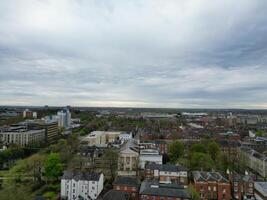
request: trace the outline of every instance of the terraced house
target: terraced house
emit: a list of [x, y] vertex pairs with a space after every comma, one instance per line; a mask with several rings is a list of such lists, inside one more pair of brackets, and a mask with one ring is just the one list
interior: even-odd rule
[[181, 166], [178, 166], [170, 164], [163, 164], [163, 165], [151, 163], [152, 164], [147, 164], [145, 170], [145, 177], [148, 179], [154, 179], [159, 180], [160, 183], [179, 183], [185, 185], [189, 184], [188, 183], [188, 174], [187, 169]]
[[231, 196], [231, 188], [229, 180], [223, 175], [221, 173], [217, 172], [216, 172], [215, 172], [193, 171], [195, 172], [192, 172], [194, 186], [197, 192], [199, 192], [200, 196], [202, 200], [214, 199], [223, 200], [228, 200], [232, 199]]

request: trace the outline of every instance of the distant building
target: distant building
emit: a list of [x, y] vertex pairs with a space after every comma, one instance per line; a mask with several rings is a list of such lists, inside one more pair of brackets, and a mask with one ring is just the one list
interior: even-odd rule
[[188, 183], [188, 174], [187, 169], [181, 166], [176, 166], [171, 164], [167, 164], [159, 165], [161, 164], [150, 163], [152, 164], [147, 164], [145, 168], [145, 178], [148, 179], [155, 179], [159, 181], [161, 183], [177, 183], [185, 185], [189, 184]]
[[213, 199], [224, 200], [230, 200], [232, 199], [231, 194], [231, 188], [229, 180], [220, 173], [218, 172], [209, 172], [199, 171], [195, 171], [193, 172], [192, 173], [193, 179], [193, 183], [196, 190], [200, 195], [200, 198], [203, 200]]
[[104, 179], [104, 175], [101, 173], [93, 173], [74, 171], [65, 171], [64, 174], [61, 179], [61, 198], [67, 200], [76, 199], [93, 200], [97, 199], [99, 195], [103, 189]]
[[61, 127], [65, 128], [67, 129], [71, 127], [71, 114], [69, 110], [70, 109], [64, 108], [63, 110], [58, 112], [57, 114], [58, 118], [58, 126]]
[[139, 168], [141, 169], [145, 169], [145, 165], [149, 163], [163, 164], [162, 163], [163, 159], [162, 155], [160, 155], [158, 150], [156, 149], [142, 149], [144, 150], [140, 150], [139, 161]]
[[241, 138], [239, 134], [231, 132], [232, 131], [227, 131], [229, 132], [220, 133], [215, 136], [217, 141], [225, 140], [230, 141], [239, 141]]
[[142, 182], [141, 185], [139, 192], [139, 199], [142, 200], [151, 200], [155, 199], [166, 200], [189, 200], [190, 198], [190, 196], [188, 192], [184, 187], [177, 184], [161, 184], [156, 181], [146, 180]]
[[132, 140], [129, 140], [121, 146], [119, 154], [118, 163], [118, 175], [121, 176], [137, 176], [138, 166], [139, 148], [138, 144], [137, 143], [134, 139], [130, 139]]
[[37, 118], [37, 112], [29, 111], [31, 110], [27, 109], [23, 111], [23, 118]]
[[21, 128], [22, 129], [11, 130], [4, 132], [0, 132], [0, 137], [2, 140], [3, 144], [7, 145], [12, 144], [16, 144], [23, 147], [31, 145], [38, 143], [45, 142], [45, 129], [35, 130], [29, 130]]
[[39, 122], [41, 127], [43, 127], [45, 130], [45, 137], [46, 143], [50, 144], [56, 142], [58, 140], [59, 136], [58, 122], [56, 121], [52, 121], [52, 120], [50, 121], [41, 121]]
[[138, 199], [139, 183], [139, 182], [136, 177], [117, 177], [115, 181], [113, 183], [113, 189], [115, 190], [127, 192], [131, 197], [131, 199]]
[[267, 182], [255, 182], [254, 184], [255, 196], [256, 200], [267, 200]]

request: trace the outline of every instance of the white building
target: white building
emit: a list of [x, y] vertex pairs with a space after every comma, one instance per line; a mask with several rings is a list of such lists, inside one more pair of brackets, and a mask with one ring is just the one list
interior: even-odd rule
[[45, 140], [45, 129], [36, 130], [19, 129], [11, 131], [13, 130], [11, 130], [6, 132], [0, 132], [0, 137], [3, 143], [7, 145], [10, 144], [16, 144], [23, 147], [26, 146], [37, 143], [46, 141]]
[[145, 165], [148, 163], [151, 163], [162, 164], [162, 155], [160, 155], [159, 151], [156, 149], [143, 149], [145, 150], [140, 150], [139, 161], [139, 168], [141, 169], [145, 169]]
[[82, 142], [84, 142], [88, 144], [89, 146], [106, 147], [107, 147], [109, 143], [112, 143], [118, 140], [121, 133], [120, 131], [94, 131], [92, 132], [82, 139]]
[[139, 145], [138, 147], [137, 141], [133, 140], [135, 139], [130, 139], [132, 140], [129, 140], [122, 145], [120, 149], [118, 161], [118, 175], [121, 176], [135, 176], [137, 175], [138, 167]]
[[103, 189], [104, 179], [104, 175], [101, 173], [90, 173], [86, 172], [84, 173], [77, 171], [65, 171], [63, 176], [61, 179], [61, 197], [62, 199], [73, 200], [80, 199], [89, 200], [93, 200], [97, 199], [97, 198]]
[[58, 119], [58, 126], [61, 127], [66, 128], [70, 128], [71, 126], [71, 115], [70, 111], [66, 108], [65, 108], [57, 113]]

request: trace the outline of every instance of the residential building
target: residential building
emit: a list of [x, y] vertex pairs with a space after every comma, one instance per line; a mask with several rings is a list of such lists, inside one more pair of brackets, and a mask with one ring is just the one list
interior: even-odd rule
[[134, 139], [130, 139], [132, 140], [129, 140], [121, 146], [119, 154], [118, 163], [118, 175], [121, 176], [135, 176], [137, 175], [138, 167], [139, 148], [139, 147], [137, 143]]
[[131, 198], [130, 194], [128, 192], [117, 190], [110, 190], [101, 198], [99, 199], [106, 200], [130, 200]]
[[232, 173], [231, 175], [230, 173], [230, 179], [231, 185], [232, 195], [234, 199], [253, 199], [254, 195], [254, 182], [252, 178], [248, 175], [241, 175], [236, 173]]
[[160, 154], [164, 155], [162, 154], [167, 154], [168, 152], [168, 143], [166, 141], [162, 140], [156, 140], [155, 143], [156, 147], [160, 152]]
[[148, 179], [154, 179], [159, 180], [160, 183], [177, 183], [185, 185], [189, 184], [188, 183], [188, 170], [183, 167], [170, 164], [166, 164], [160, 165], [162, 164], [149, 163], [151, 164], [147, 164], [145, 168], [145, 178]]
[[160, 184], [159, 182], [150, 180], [144, 180], [141, 184], [141, 186], [139, 192], [139, 199], [142, 200], [178, 200], [176, 199], [183, 200], [189, 200], [190, 198], [190, 196], [187, 190], [183, 186], [176, 184]]
[[93, 200], [97, 199], [99, 195], [103, 189], [104, 179], [104, 175], [101, 173], [94, 173], [75, 171], [65, 171], [64, 174], [61, 179], [61, 198], [63, 199], [72, 200], [76, 199]]
[[0, 132], [0, 137], [2, 140], [3, 144], [7, 145], [12, 144], [16, 144], [23, 147], [39, 143], [45, 142], [45, 129], [33, 130], [28, 130], [24, 128], [19, 128], [17, 129], [12, 129], [5, 132]]
[[66, 128], [67, 129], [71, 127], [71, 111], [70, 113], [69, 109], [65, 108], [64, 109], [60, 111], [57, 113], [58, 119], [58, 126], [64, 128]]
[[196, 190], [200, 195], [200, 198], [203, 200], [213, 199], [224, 200], [228, 200], [232, 199], [231, 194], [231, 188], [229, 180], [219, 172], [211, 172], [199, 171], [196, 171], [192, 172], [193, 179], [193, 183]]
[[156, 149], [142, 149], [144, 150], [140, 150], [139, 161], [139, 168], [141, 169], [145, 169], [145, 165], [149, 163], [163, 164], [162, 163], [162, 155], [160, 155], [158, 150]]
[[138, 199], [139, 184], [140, 186], [138, 179], [134, 177], [122, 177], [120, 176], [116, 178], [116, 179], [113, 183], [113, 189], [115, 190], [127, 192], [131, 197], [131, 199]]
[[254, 191], [256, 200], [267, 200], [267, 182], [255, 182], [254, 185]]

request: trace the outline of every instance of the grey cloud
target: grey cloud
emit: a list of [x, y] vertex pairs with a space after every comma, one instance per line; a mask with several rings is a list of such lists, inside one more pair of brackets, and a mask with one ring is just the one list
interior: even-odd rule
[[259, 0], [225, 1], [214, 1], [202, 0], [197, 2], [192, 0], [168, 1], [92, 1], [70, 1], [66, 0], [58, 1], [40, 1], [30, 0], [26, 2], [12, 1], [0, 3], [0, 91], [0, 104], [25, 104], [42, 105], [46, 104], [57, 105], [66, 104], [88, 106], [115, 106], [182, 107], [225, 107], [266, 108], [267, 84], [265, 76], [267, 72], [266, 62], [267, 58], [267, 28], [266, 15], [267, 3]]

